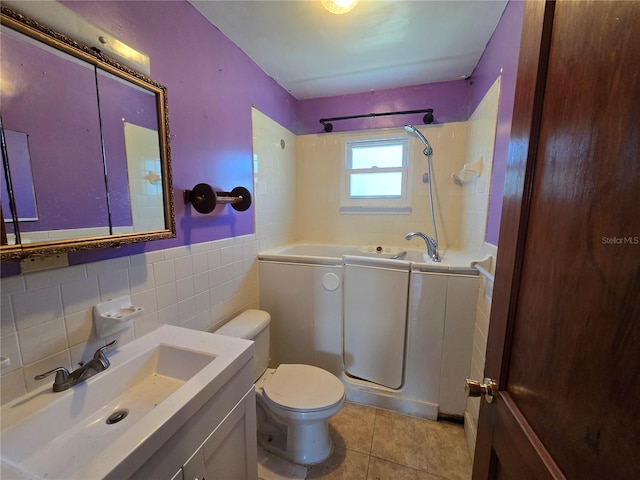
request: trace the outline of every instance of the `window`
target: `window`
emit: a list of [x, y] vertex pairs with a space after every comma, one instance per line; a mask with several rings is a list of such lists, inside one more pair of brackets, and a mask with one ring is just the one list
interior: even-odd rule
[[391, 139], [361, 140], [346, 142], [345, 174], [345, 196], [343, 200], [343, 205], [356, 206], [392, 207], [407, 203], [407, 156], [408, 140], [404, 138], [393, 138]]

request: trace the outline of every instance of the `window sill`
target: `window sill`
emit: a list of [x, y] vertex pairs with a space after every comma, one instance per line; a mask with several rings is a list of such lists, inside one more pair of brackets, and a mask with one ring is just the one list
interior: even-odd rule
[[339, 213], [342, 215], [408, 215], [412, 213], [411, 207], [383, 207], [361, 206], [347, 206], [339, 208]]

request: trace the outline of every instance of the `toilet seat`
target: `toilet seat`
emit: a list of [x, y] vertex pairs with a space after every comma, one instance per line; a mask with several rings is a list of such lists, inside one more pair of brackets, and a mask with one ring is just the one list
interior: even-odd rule
[[344, 386], [335, 376], [325, 370], [311, 365], [289, 364], [281, 364], [265, 382], [263, 390], [268, 399], [281, 408], [296, 411], [311, 411], [328, 409], [342, 401], [344, 396]]

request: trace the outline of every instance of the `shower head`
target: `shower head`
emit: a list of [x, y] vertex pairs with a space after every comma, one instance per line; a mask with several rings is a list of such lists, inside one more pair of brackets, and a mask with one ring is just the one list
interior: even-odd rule
[[407, 132], [419, 138], [425, 145], [424, 154], [428, 156], [433, 154], [433, 150], [427, 139], [425, 138], [423, 134], [412, 125], [405, 125], [404, 128]]

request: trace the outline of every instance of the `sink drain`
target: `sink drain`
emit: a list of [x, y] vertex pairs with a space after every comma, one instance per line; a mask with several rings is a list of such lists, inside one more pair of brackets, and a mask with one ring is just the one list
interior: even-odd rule
[[106, 423], [109, 425], [117, 423], [124, 419], [128, 414], [128, 410], [120, 410], [113, 413], [107, 418]]

